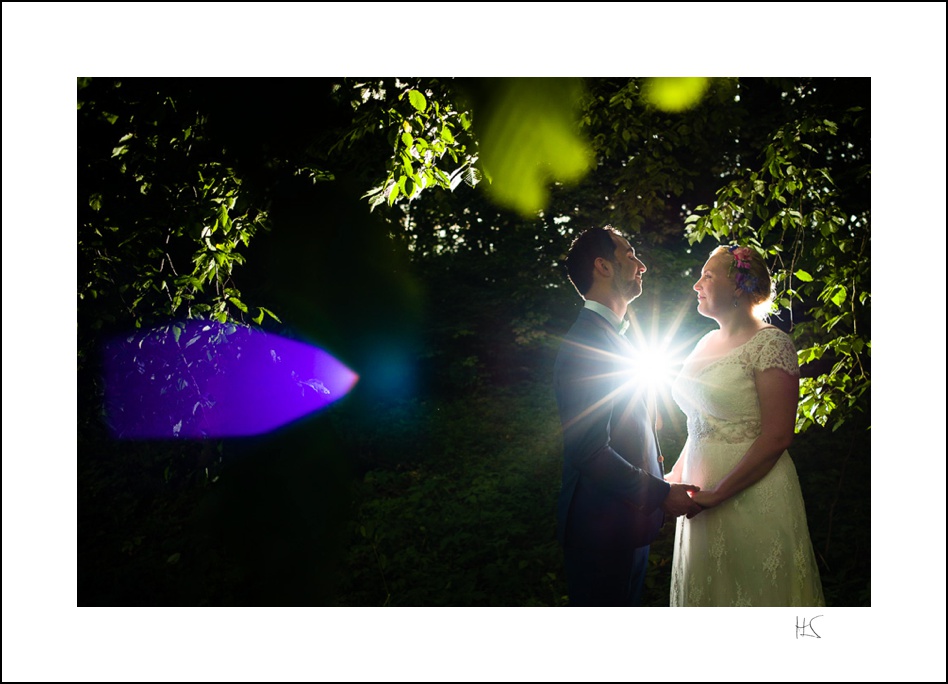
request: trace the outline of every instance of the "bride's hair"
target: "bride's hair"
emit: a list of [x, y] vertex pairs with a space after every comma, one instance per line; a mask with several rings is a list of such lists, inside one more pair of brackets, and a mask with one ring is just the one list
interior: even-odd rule
[[[773, 301], [775, 297], [774, 285], [768, 268], [760, 254], [755, 248], [749, 248], [750, 255], [749, 264], [750, 286], [741, 285], [741, 289], [746, 292], [752, 305], [752, 311], [755, 317], [762, 319], [766, 319], [772, 311]], [[730, 247], [722, 245], [717, 247], [711, 252], [710, 256], [723, 255], [734, 262], [735, 260]], [[736, 280], [736, 269], [729, 269], [729, 278]]]

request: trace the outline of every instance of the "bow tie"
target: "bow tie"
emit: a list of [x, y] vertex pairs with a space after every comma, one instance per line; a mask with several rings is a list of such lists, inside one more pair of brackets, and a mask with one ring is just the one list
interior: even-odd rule
[[623, 319], [620, 325], [618, 332], [620, 335], [624, 335], [628, 329], [630, 325], [630, 321], [627, 319]]

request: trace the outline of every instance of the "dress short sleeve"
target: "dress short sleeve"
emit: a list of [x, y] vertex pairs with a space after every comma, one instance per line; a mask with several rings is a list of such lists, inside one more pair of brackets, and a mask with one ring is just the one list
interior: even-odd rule
[[755, 341], [757, 343], [752, 365], [754, 370], [762, 371], [774, 368], [778, 368], [795, 377], [800, 377], [799, 365], [795, 348], [789, 336], [785, 333], [775, 328], [770, 328], [762, 331], [756, 336]]

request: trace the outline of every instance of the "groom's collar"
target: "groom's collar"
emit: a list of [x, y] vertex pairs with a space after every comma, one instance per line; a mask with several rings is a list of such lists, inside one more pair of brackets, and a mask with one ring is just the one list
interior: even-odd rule
[[592, 300], [585, 300], [584, 308], [589, 309], [605, 318], [619, 334], [623, 334], [629, 325], [628, 319], [620, 319], [611, 309], [600, 303]]

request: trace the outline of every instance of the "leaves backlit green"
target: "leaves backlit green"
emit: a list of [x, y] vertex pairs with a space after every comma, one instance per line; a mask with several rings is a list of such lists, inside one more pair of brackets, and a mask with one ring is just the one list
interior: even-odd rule
[[709, 88], [710, 82], [708, 78], [698, 77], [655, 77], [647, 80], [643, 93], [646, 100], [658, 109], [668, 112], [681, 112], [697, 105], [701, 100]]
[[[772, 256], [779, 304], [786, 310], [796, 301], [805, 307], [806, 319], [796, 323], [791, 316], [792, 334], [801, 347], [800, 364], [833, 362], [831, 367], [812, 378], [803, 378], [801, 389], [797, 427], [802, 430], [813, 424], [826, 425], [831, 415], [838, 426], [869, 386], [869, 376], [862, 357], [869, 354], [868, 326], [860, 327], [851, 304], [854, 297], [866, 310], [859, 315], [868, 319], [869, 287], [868, 231], [857, 231], [851, 220], [868, 226], [868, 211], [858, 219], [842, 206], [841, 191], [832, 180], [831, 169], [839, 126], [826, 120], [802, 118], [777, 131], [764, 151], [761, 169], [748, 169], [718, 191], [714, 207], [699, 207], [700, 218], [684, 223], [691, 243], [707, 235], [722, 241], [760, 241]], [[757, 225], [750, 220], [755, 216], [765, 222]], [[859, 177], [869, 178], [866, 170]]]
[[487, 189], [491, 197], [500, 205], [514, 210], [525, 216], [530, 216], [546, 206], [548, 194], [547, 185], [551, 182], [576, 183], [590, 168], [592, 160], [590, 147], [577, 133], [575, 118], [581, 94], [580, 83], [571, 79], [525, 79], [500, 79], [487, 107], [478, 120], [480, 155], [484, 167], [493, 178]]
[[408, 94], [411, 105], [419, 112], [424, 112], [427, 107], [427, 100], [423, 94], [416, 90], [410, 90]]
[[793, 274], [796, 278], [804, 282], [812, 282], [813, 278], [808, 272], [800, 269]]
[[[204, 117], [177, 107], [174, 101], [158, 94], [152, 102], [124, 101], [134, 94], [103, 78], [79, 91], [82, 96], [97, 88], [98, 99], [79, 108], [80, 127], [87, 131], [103, 118], [102, 106], [121, 114], [108, 114], [108, 120], [116, 126], [111, 144], [84, 148], [83, 162], [96, 169], [89, 182], [92, 188], [88, 205], [94, 211], [80, 225], [80, 248], [93, 277], [79, 293], [102, 291], [101, 284], [121, 279], [123, 283], [111, 305], [126, 312], [135, 328], [172, 317], [198, 317], [210, 315], [225, 322], [248, 312], [237, 291], [228, 286], [235, 266], [245, 263], [244, 255], [236, 250], [242, 244], [245, 248], [259, 229], [267, 229], [267, 215], [244, 203], [237, 209], [243, 183], [233, 170], [218, 161], [223, 155], [209, 146], [203, 132]], [[114, 317], [104, 301], [94, 314], [93, 328]], [[131, 182], [139, 191], [133, 195], [122, 191], [121, 183]], [[135, 294], [122, 303], [125, 291]], [[101, 175], [98, 185], [92, 178]]]

